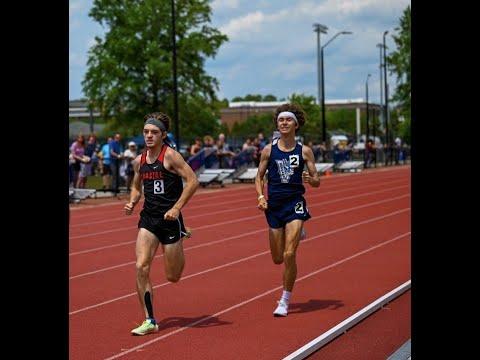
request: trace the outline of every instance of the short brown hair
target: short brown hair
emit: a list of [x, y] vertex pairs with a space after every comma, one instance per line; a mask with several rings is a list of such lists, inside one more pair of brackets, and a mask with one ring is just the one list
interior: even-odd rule
[[150, 118], [154, 118], [160, 121], [164, 124], [166, 131], [168, 132], [171, 119], [165, 114], [160, 112], [153, 112], [155, 113], [151, 113], [144, 116], [144, 122], [145, 122]]
[[306, 115], [302, 108], [299, 106], [300, 105], [287, 103], [280, 106], [276, 109], [273, 119], [274, 125], [276, 129], [277, 127], [277, 120], [278, 116], [281, 112], [288, 111], [294, 113], [298, 121], [299, 127], [296, 131], [298, 131], [305, 123], [306, 119]]

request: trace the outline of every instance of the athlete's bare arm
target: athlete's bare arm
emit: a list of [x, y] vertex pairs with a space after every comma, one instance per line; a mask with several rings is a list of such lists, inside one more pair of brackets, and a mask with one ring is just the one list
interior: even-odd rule
[[185, 206], [198, 187], [199, 183], [195, 174], [190, 166], [185, 161], [179, 152], [176, 151], [169, 147], [166, 151], [164, 165], [166, 169], [182, 177], [185, 182], [185, 186], [180, 197], [173, 207], [165, 213], [164, 220], [176, 220], [180, 214], [180, 210]]
[[302, 174], [303, 181], [310, 184], [313, 187], [319, 187], [320, 183], [320, 179], [317, 171], [315, 165], [315, 160], [312, 149], [304, 144], [302, 147], [302, 153], [305, 163], [307, 167], [308, 171], [303, 171]]
[[130, 201], [126, 204], [124, 208], [126, 212], [126, 215], [131, 215], [136, 204], [140, 201], [142, 194], [142, 182], [139, 171], [140, 165], [141, 155], [138, 155], [132, 162], [132, 166], [134, 170], [134, 177], [132, 181], [130, 197]]
[[267, 170], [268, 163], [271, 152], [271, 144], [267, 144], [262, 151], [256, 178], [255, 179], [255, 183], [258, 199], [258, 208], [263, 211], [267, 209], [268, 205], [266, 200], [263, 194], [264, 184], [264, 177]]

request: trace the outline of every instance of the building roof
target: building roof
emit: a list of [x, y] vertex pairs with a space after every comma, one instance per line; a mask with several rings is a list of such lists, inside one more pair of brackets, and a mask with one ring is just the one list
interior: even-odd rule
[[[229, 102], [229, 108], [234, 108], [245, 107], [256, 108], [277, 107], [283, 104], [289, 103], [287, 101], [273, 101], [269, 102], [253, 101], [243, 101], [239, 102]], [[361, 98], [355, 98], [353, 99], [333, 99], [325, 100], [325, 105], [345, 105], [352, 104], [365, 103], [365, 99]], [[368, 103], [372, 105], [377, 105], [372, 102]]]

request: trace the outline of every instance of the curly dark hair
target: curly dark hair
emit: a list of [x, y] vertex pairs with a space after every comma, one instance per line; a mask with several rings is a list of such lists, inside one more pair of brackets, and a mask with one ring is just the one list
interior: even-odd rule
[[151, 113], [144, 116], [144, 122], [150, 118], [154, 118], [160, 121], [164, 124], [165, 127], [167, 132], [168, 132], [170, 123], [171, 121], [168, 115], [165, 114], [160, 112], [153, 112], [155, 113]]
[[277, 118], [280, 113], [284, 111], [288, 111], [294, 113], [298, 121], [299, 126], [296, 130], [296, 133], [305, 123], [306, 119], [306, 115], [304, 111], [299, 105], [295, 104], [288, 103], [282, 105], [277, 108], [274, 114], [273, 121], [275, 128], [277, 128]]

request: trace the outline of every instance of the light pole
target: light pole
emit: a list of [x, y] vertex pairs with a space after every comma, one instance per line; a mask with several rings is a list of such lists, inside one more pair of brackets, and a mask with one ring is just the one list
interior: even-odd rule
[[372, 74], [368, 74], [366, 80], [365, 84], [366, 96], [366, 131], [365, 146], [364, 157], [365, 167], [367, 167], [368, 153], [367, 145], [369, 136], [369, 107], [368, 88], [368, 81]]
[[89, 110], [90, 128], [90, 134], [93, 134], [94, 132], [94, 124], [93, 111], [93, 107], [92, 102], [90, 102], [89, 106]]
[[383, 67], [382, 69], [383, 63], [383, 52], [382, 54], [383, 44], [378, 42], [377, 46], [379, 49], [379, 56], [380, 54], [379, 61], [380, 89], [380, 117], [379, 115], [380, 120], [380, 124], [382, 124], [383, 117], [382, 113], [383, 105], [383, 90], [384, 92], [383, 83]]
[[321, 103], [322, 109], [322, 141], [326, 143], [326, 130], [325, 109], [325, 100], [324, 79], [324, 70], [323, 49], [330, 43], [338, 36], [342, 34], [352, 34], [352, 32], [348, 31], [341, 31], [336, 34], [324, 45], [320, 48], [321, 66], [321, 75], [322, 73], [321, 79], [322, 77], [321, 85], [322, 89], [321, 93], [322, 105]]
[[172, 27], [172, 31], [171, 35], [172, 37], [173, 57], [172, 61], [173, 79], [173, 94], [174, 110], [175, 132], [175, 136], [176, 140], [177, 150], [178, 152], [180, 149], [180, 142], [179, 125], [178, 104], [177, 81], [177, 63], [176, 44], [176, 40], [175, 17], [175, 4], [174, 0], [171, 0], [171, 5]]
[[388, 112], [388, 94], [387, 73], [387, 69], [386, 48], [386, 40], [385, 38], [388, 33], [388, 30], [383, 33], [383, 60], [384, 72], [384, 82], [385, 106], [384, 110], [385, 122], [385, 135], [386, 140], [385, 141], [387, 148], [387, 155], [386, 160], [388, 156], [388, 151], [390, 151], [390, 146], [388, 126], [389, 121]]
[[320, 52], [320, 33], [326, 34], [328, 29], [326, 26], [321, 24], [315, 23], [314, 25], [313, 23], [314, 30], [317, 34], [317, 63], [318, 85], [318, 102], [320, 105], [322, 96], [321, 93], [321, 87], [322, 75], [321, 71]]
[[372, 119], [373, 127], [373, 141], [375, 154], [374, 159], [375, 169], [377, 166], [377, 157], [376, 140], [376, 123], [375, 118], [376, 112], [374, 107], [373, 110], [373, 115]]

